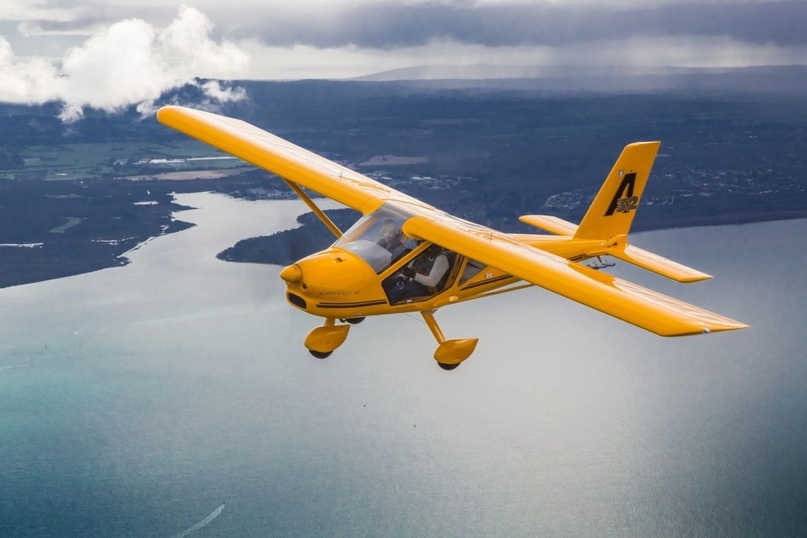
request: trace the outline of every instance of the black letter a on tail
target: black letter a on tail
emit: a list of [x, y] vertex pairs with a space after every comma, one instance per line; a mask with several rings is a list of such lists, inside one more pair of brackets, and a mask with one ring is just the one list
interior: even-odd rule
[[633, 195], [636, 177], [636, 172], [626, 173], [610, 204], [605, 214], [606, 217], [612, 215], [616, 211], [624, 213], [636, 208], [638, 205], [638, 199], [635, 200]]

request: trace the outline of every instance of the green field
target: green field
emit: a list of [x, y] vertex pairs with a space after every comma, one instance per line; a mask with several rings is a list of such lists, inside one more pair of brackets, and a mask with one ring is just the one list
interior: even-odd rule
[[51, 145], [35, 145], [18, 148], [17, 153], [25, 162], [25, 167], [0, 170], [0, 179], [43, 179], [51, 181], [68, 180], [82, 180], [178, 170], [202, 170], [234, 168], [245, 165], [238, 159], [190, 161], [173, 164], [147, 164], [153, 159], [193, 159], [225, 156], [225, 154], [191, 139], [167, 144], [145, 142], [89, 143]]

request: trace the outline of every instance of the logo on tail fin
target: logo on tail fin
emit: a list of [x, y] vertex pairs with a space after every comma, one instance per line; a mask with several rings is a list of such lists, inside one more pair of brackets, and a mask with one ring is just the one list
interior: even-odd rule
[[639, 202], [639, 197], [633, 195], [637, 173], [633, 172], [626, 174], [620, 169], [619, 174], [622, 180], [605, 214], [606, 217], [614, 214], [615, 212], [620, 213], [626, 213], [632, 210], [636, 210]]

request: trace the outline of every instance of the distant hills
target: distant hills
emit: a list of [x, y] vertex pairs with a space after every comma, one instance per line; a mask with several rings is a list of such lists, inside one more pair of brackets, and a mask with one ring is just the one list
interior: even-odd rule
[[740, 68], [709, 68], [665, 67], [597, 66], [593, 67], [559, 66], [490, 65], [478, 64], [461, 66], [451, 65], [425, 65], [391, 70], [352, 79], [356, 81], [379, 82], [406, 82], [413, 85], [437, 88], [466, 87], [524, 89], [555, 92], [599, 92], [606, 93], [621, 92], [692, 91], [717, 91], [783, 94], [807, 94], [807, 66], [764, 66]]

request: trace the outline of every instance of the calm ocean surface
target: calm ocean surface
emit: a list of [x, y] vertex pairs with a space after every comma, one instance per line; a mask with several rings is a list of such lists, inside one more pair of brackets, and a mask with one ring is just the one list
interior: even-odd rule
[[440, 371], [431, 357], [436, 345], [426, 326], [414, 316], [374, 317], [353, 328], [346, 344], [325, 361], [314, 360], [301, 345], [306, 333], [319, 321], [286, 305], [278, 267], [220, 262], [214, 255], [240, 239], [289, 227], [305, 206], [297, 201], [247, 202], [212, 194], [178, 195], [179, 202], [200, 208], [177, 215], [199, 226], [148, 242], [130, 255], [131, 265], [68, 278], [0, 290], [0, 536], [678, 536], [807, 535], [807, 220], [637, 233], [635, 244], [715, 275], [713, 281], [683, 286], [618, 263], [615, 273], [750, 324], [751, 330], [675, 339], [657, 337], [536, 288], [443, 309], [436, 315], [447, 337], [480, 337], [476, 353], [455, 372]]

